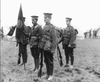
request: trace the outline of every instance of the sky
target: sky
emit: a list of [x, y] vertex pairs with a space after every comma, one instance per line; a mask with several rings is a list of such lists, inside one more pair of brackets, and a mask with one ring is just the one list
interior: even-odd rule
[[38, 23], [43, 26], [44, 24], [44, 17], [43, 13], [47, 12], [49, 13], [53, 13], [51, 23], [58, 27], [65, 28], [66, 26], [65, 18], [67, 17], [71, 17], [72, 18], [72, 22], [71, 23], [74, 28], [78, 29], [79, 33], [79, 35], [83, 35], [84, 32], [89, 30], [92, 29], [90, 28], [95, 29], [100, 27], [100, 5], [99, 0], [1, 0], [1, 28], [3, 25], [4, 29], [5, 34], [6, 33], [9, 31], [9, 27], [12, 26], [16, 25], [17, 23], [17, 19], [19, 11], [20, 5], [21, 4], [22, 4], [22, 8], [24, 17], [26, 17], [26, 21], [25, 24], [29, 26], [32, 26], [31, 17], [33, 15], [37, 15], [39, 16], [39, 20]]

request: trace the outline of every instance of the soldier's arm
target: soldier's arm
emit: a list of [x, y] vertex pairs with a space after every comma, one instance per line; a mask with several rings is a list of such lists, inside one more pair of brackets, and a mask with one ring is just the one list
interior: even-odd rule
[[69, 44], [70, 45], [72, 45], [74, 43], [76, 35], [75, 36], [75, 32], [74, 28], [70, 30], [71, 34], [71, 38]]
[[39, 30], [38, 33], [39, 31], [39, 36], [43, 35], [42, 34], [42, 26], [39, 26]]
[[52, 42], [51, 47], [51, 51], [55, 51], [57, 42], [56, 39], [56, 35], [55, 28], [52, 28], [51, 33]]
[[29, 37], [30, 31], [30, 27], [28, 26], [26, 26], [24, 32], [24, 34], [28, 37]]

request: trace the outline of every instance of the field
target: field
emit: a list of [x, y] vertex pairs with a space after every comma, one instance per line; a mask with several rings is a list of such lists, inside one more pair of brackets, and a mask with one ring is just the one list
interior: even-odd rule
[[[74, 63], [74, 68], [71, 72], [69, 68], [60, 67], [58, 62], [57, 55], [55, 52], [54, 59], [54, 79], [50, 82], [100, 82], [100, 39], [85, 39], [83, 40], [78, 40], [76, 41], [77, 45], [77, 47], [74, 51], [75, 62]], [[23, 69], [23, 66], [21, 66], [17, 65], [18, 51], [18, 47], [16, 47], [16, 43], [12, 41], [4, 40], [2, 40], [1, 43], [1, 73], [2, 81], [0, 82], [48, 82], [47, 80], [43, 79], [36, 80], [37, 76], [37, 74], [32, 71], [34, 67], [34, 61], [31, 55], [30, 50], [28, 45], [28, 61], [26, 65], [26, 70]], [[65, 64], [65, 59], [64, 52], [63, 52], [61, 44], [59, 45], [61, 50], [63, 59], [63, 63]], [[45, 64], [44, 63], [43, 69], [43, 73], [46, 74]]]

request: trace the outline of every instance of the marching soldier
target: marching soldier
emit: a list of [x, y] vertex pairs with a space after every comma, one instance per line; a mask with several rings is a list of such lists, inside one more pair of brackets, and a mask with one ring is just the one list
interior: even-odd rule
[[74, 61], [73, 49], [76, 47], [75, 43], [76, 35], [75, 28], [74, 30], [73, 26], [70, 25], [72, 18], [68, 18], [67, 16], [66, 21], [67, 27], [64, 29], [61, 40], [60, 39], [59, 43], [62, 42], [63, 48], [65, 53], [66, 61], [66, 65], [63, 67], [69, 67], [68, 63], [69, 65], [69, 56], [71, 59], [71, 63], [70, 67], [72, 70]]
[[55, 53], [56, 43], [56, 38], [55, 27], [50, 23], [51, 17], [52, 14], [50, 13], [44, 13], [44, 19], [45, 25], [43, 29], [43, 32], [41, 42], [39, 47], [44, 50], [44, 61], [46, 65], [47, 73], [46, 77], [45, 78], [45, 79], [52, 80], [53, 78], [53, 66], [54, 68], [53, 63], [53, 54]]
[[34, 59], [34, 62], [35, 66], [33, 71], [38, 72], [39, 68], [39, 47], [38, 49], [39, 39], [40, 38], [42, 31], [42, 27], [37, 23], [38, 19], [38, 16], [31, 16], [32, 18], [32, 22], [33, 26], [31, 27], [30, 38], [30, 43], [29, 41], [31, 53]]

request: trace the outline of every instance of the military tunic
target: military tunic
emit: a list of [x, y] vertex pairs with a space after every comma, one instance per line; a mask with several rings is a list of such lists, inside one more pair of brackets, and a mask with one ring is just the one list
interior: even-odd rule
[[[65, 51], [66, 61], [66, 66], [69, 62], [69, 56], [71, 59], [71, 65], [73, 65], [74, 59], [73, 54], [73, 50], [75, 47], [75, 42], [76, 38], [75, 29], [70, 25], [68, 25], [67, 28], [64, 29], [63, 33], [62, 38], [59, 43], [62, 42], [64, 51]], [[70, 48], [69, 46], [70, 44]]]
[[39, 37], [41, 36], [42, 32], [42, 27], [41, 26], [37, 24], [37, 25], [31, 27], [30, 36], [30, 41], [29, 41], [31, 52], [33, 57], [39, 57], [38, 48], [38, 46], [40, 38]]
[[[46, 37], [47, 39], [46, 43], [43, 49], [44, 49], [44, 60], [46, 65], [47, 71], [47, 75], [52, 75], [53, 73], [53, 53], [51, 52], [54, 52], [56, 48], [56, 37], [55, 28], [50, 22], [49, 24], [45, 24], [44, 29], [43, 27], [43, 32], [42, 37], [43, 35], [42, 40], [45, 36], [46, 35], [48, 36]], [[49, 50], [48, 48], [49, 46]], [[45, 47], [46, 47], [46, 48], [45, 49]]]

